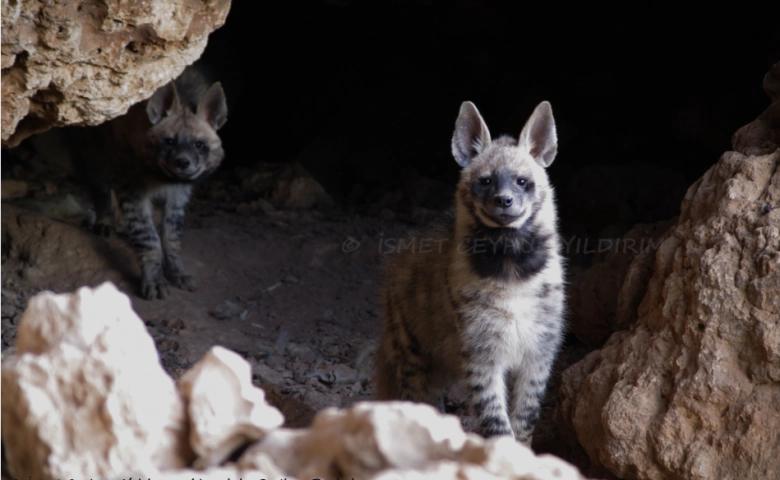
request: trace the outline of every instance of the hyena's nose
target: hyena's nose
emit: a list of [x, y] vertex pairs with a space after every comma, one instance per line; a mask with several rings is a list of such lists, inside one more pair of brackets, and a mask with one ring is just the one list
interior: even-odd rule
[[188, 159], [184, 158], [176, 158], [174, 162], [175, 166], [180, 169], [185, 169], [189, 167], [191, 162]]
[[513, 202], [513, 198], [509, 196], [503, 196], [499, 195], [494, 197], [494, 204], [498, 207], [503, 208], [507, 208], [511, 206]]

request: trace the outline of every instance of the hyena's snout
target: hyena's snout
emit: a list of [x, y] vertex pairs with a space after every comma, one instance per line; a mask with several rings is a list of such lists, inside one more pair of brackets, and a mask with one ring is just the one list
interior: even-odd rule
[[199, 149], [182, 148], [171, 152], [162, 159], [163, 167], [172, 177], [178, 178], [184, 180], [192, 179], [200, 174], [201, 168], [203, 161], [201, 152], [197, 151]]
[[484, 200], [484, 205], [485, 211], [498, 225], [507, 225], [514, 222], [523, 215], [524, 209], [523, 207], [524, 199], [522, 194], [514, 191], [512, 188], [498, 188], [492, 194], [487, 196]]
[[179, 157], [174, 160], [174, 165], [176, 169], [181, 171], [185, 171], [190, 167], [191, 163], [191, 162], [188, 158], [184, 157]]
[[494, 200], [494, 205], [499, 208], [503, 209], [512, 207], [514, 202], [514, 198], [510, 195], [496, 195], [493, 200]]

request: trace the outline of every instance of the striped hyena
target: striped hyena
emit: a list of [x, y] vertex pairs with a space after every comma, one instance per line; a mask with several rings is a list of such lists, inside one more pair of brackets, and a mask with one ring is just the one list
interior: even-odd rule
[[534, 111], [517, 140], [506, 136], [492, 139], [487, 127], [473, 103], [463, 102], [452, 139], [452, 152], [462, 171], [456, 194], [455, 210], [400, 244], [406, 247], [388, 259], [382, 293], [384, 328], [376, 359], [377, 399], [402, 399], [427, 402], [441, 407], [441, 392], [457, 379], [465, 379], [470, 391], [472, 409], [479, 419], [479, 429], [484, 436], [511, 435], [528, 445], [540, 410], [540, 404], [553, 362], [562, 339], [564, 302], [563, 269], [559, 248], [554, 193], [545, 170], [554, 160], [557, 149], [557, 135], [549, 102], [542, 102]]
[[[108, 236], [113, 229], [113, 220], [111, 190], [115, 193], [130, 243], [139, 256], [142, 269], [141, 293], [146, 299], [165, 298], [169, 293], [169, 285], [194, 291], [197, 283], [182, 265], [180, 239], [182, 231], [185, 207], [189, 200], [193, 184], [209, 176], [220, 164], [224, 156], [222, 144], [217, 132], [227, 121], [227, 106], [223, 90], [219, 81], [208, 87], [201, 72], [190, 66], [180, 77], [157, 90], [150, 99], [134, 106], [124, 115], [96, 128], [74, 130], [76, 146], [74, 161], [77, 172], [93, 197], [96, 214], [95, 233]], [[154, 206], [162, 208], [159, 235], [154, 220]]]

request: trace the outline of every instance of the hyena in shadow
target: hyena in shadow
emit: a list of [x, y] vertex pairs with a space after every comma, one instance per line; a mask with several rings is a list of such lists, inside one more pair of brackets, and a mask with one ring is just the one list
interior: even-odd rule
[[560, 254], [554, 193], [546, 172], [557, 152], [557, 136], [550, 103], [542, 102], [534, 111], [517, 140], [506, 136], [492, 139], [486, 125], [473, 103], [462, 103], [452, 140], [452, 154], [462, 170], [455, 197], [455, 209], [430, 226], [413, 234], [405, 244], [428, 246], [399, 252], [388, 258], [382, 292], [384, 327], [376, 359], [377, 400], [398, 399], [427, 402], [442, 408], [442, 391], [458, 379], [465, 379], [470, 392], [471, 409], [479, 419], [479, 431], [485, 436], [510, 435], [529, 445], [551, 368], [562, 338], [564, 305], [563, 268]]
[[[196, 281], [182, 265], [180, 239], [182, 232], [185, 207], [189, 200], [193, 184], [207, 178], [222, 163], [224, 151], [217, 131], [227, 122], [227, 105], [222, 85], [218, 82], [209, 87], [200, 71], [189, 66], [176, 80], [160, 88], [146, 101], [133, 106], [126, 114], [95, 128], [71, 129], [75, 170], [91, 194], [96, 212], [95, 233], [107, 236], [114, 230], [111, 190], [115, 193], [128, 240], [139, 257], [142, 270], [141, 294], [145, 299], [164, 298], [169, 295], [169, 284], [175, 287], [195, 291]], [[159, 230], [155, 226], [155, 206], [162, 212]]]

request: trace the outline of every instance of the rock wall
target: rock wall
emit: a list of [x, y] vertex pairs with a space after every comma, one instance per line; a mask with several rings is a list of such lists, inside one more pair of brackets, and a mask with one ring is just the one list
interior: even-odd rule
[[734, 151], [725, 153], [715, 165], [687, 191], [677, 223], [666, 235], [654, 257], [654, 272], [636, 312], [636, 322], [631, 329], [614, 333], [602, 349], [594, 352], [564, 372], [561, 389], [561, 403], [556, 415], [560, 430], [573, 443], [581, 445], [595, 465], [603, 465], [620, 478], [635, 479], [780, 478], [780, 316], [780, 151], [777, 144], [778, 124], [773, 120], [779, 104], [775, 87], [780, 76], [779, 63], [763, 82], [774, 103], [760, 118], [734, 135]]
[[149, 97], [157, 88], [177, 76], [187, 66], [199, 58], [205, 48], [209, 34], [224, 23], [231, 4], [230, 0], [151, 0], [143, 2], [122, 2], [115, 0], [99, 0], [92, 2], [69, 0], [54, 2], [39, 0], [2, 0], [2, 145], [9, 147], [17, 145], [25, 138], [54, 126], [74, 125], [96, 125], [125, 113], [130, 106]]

